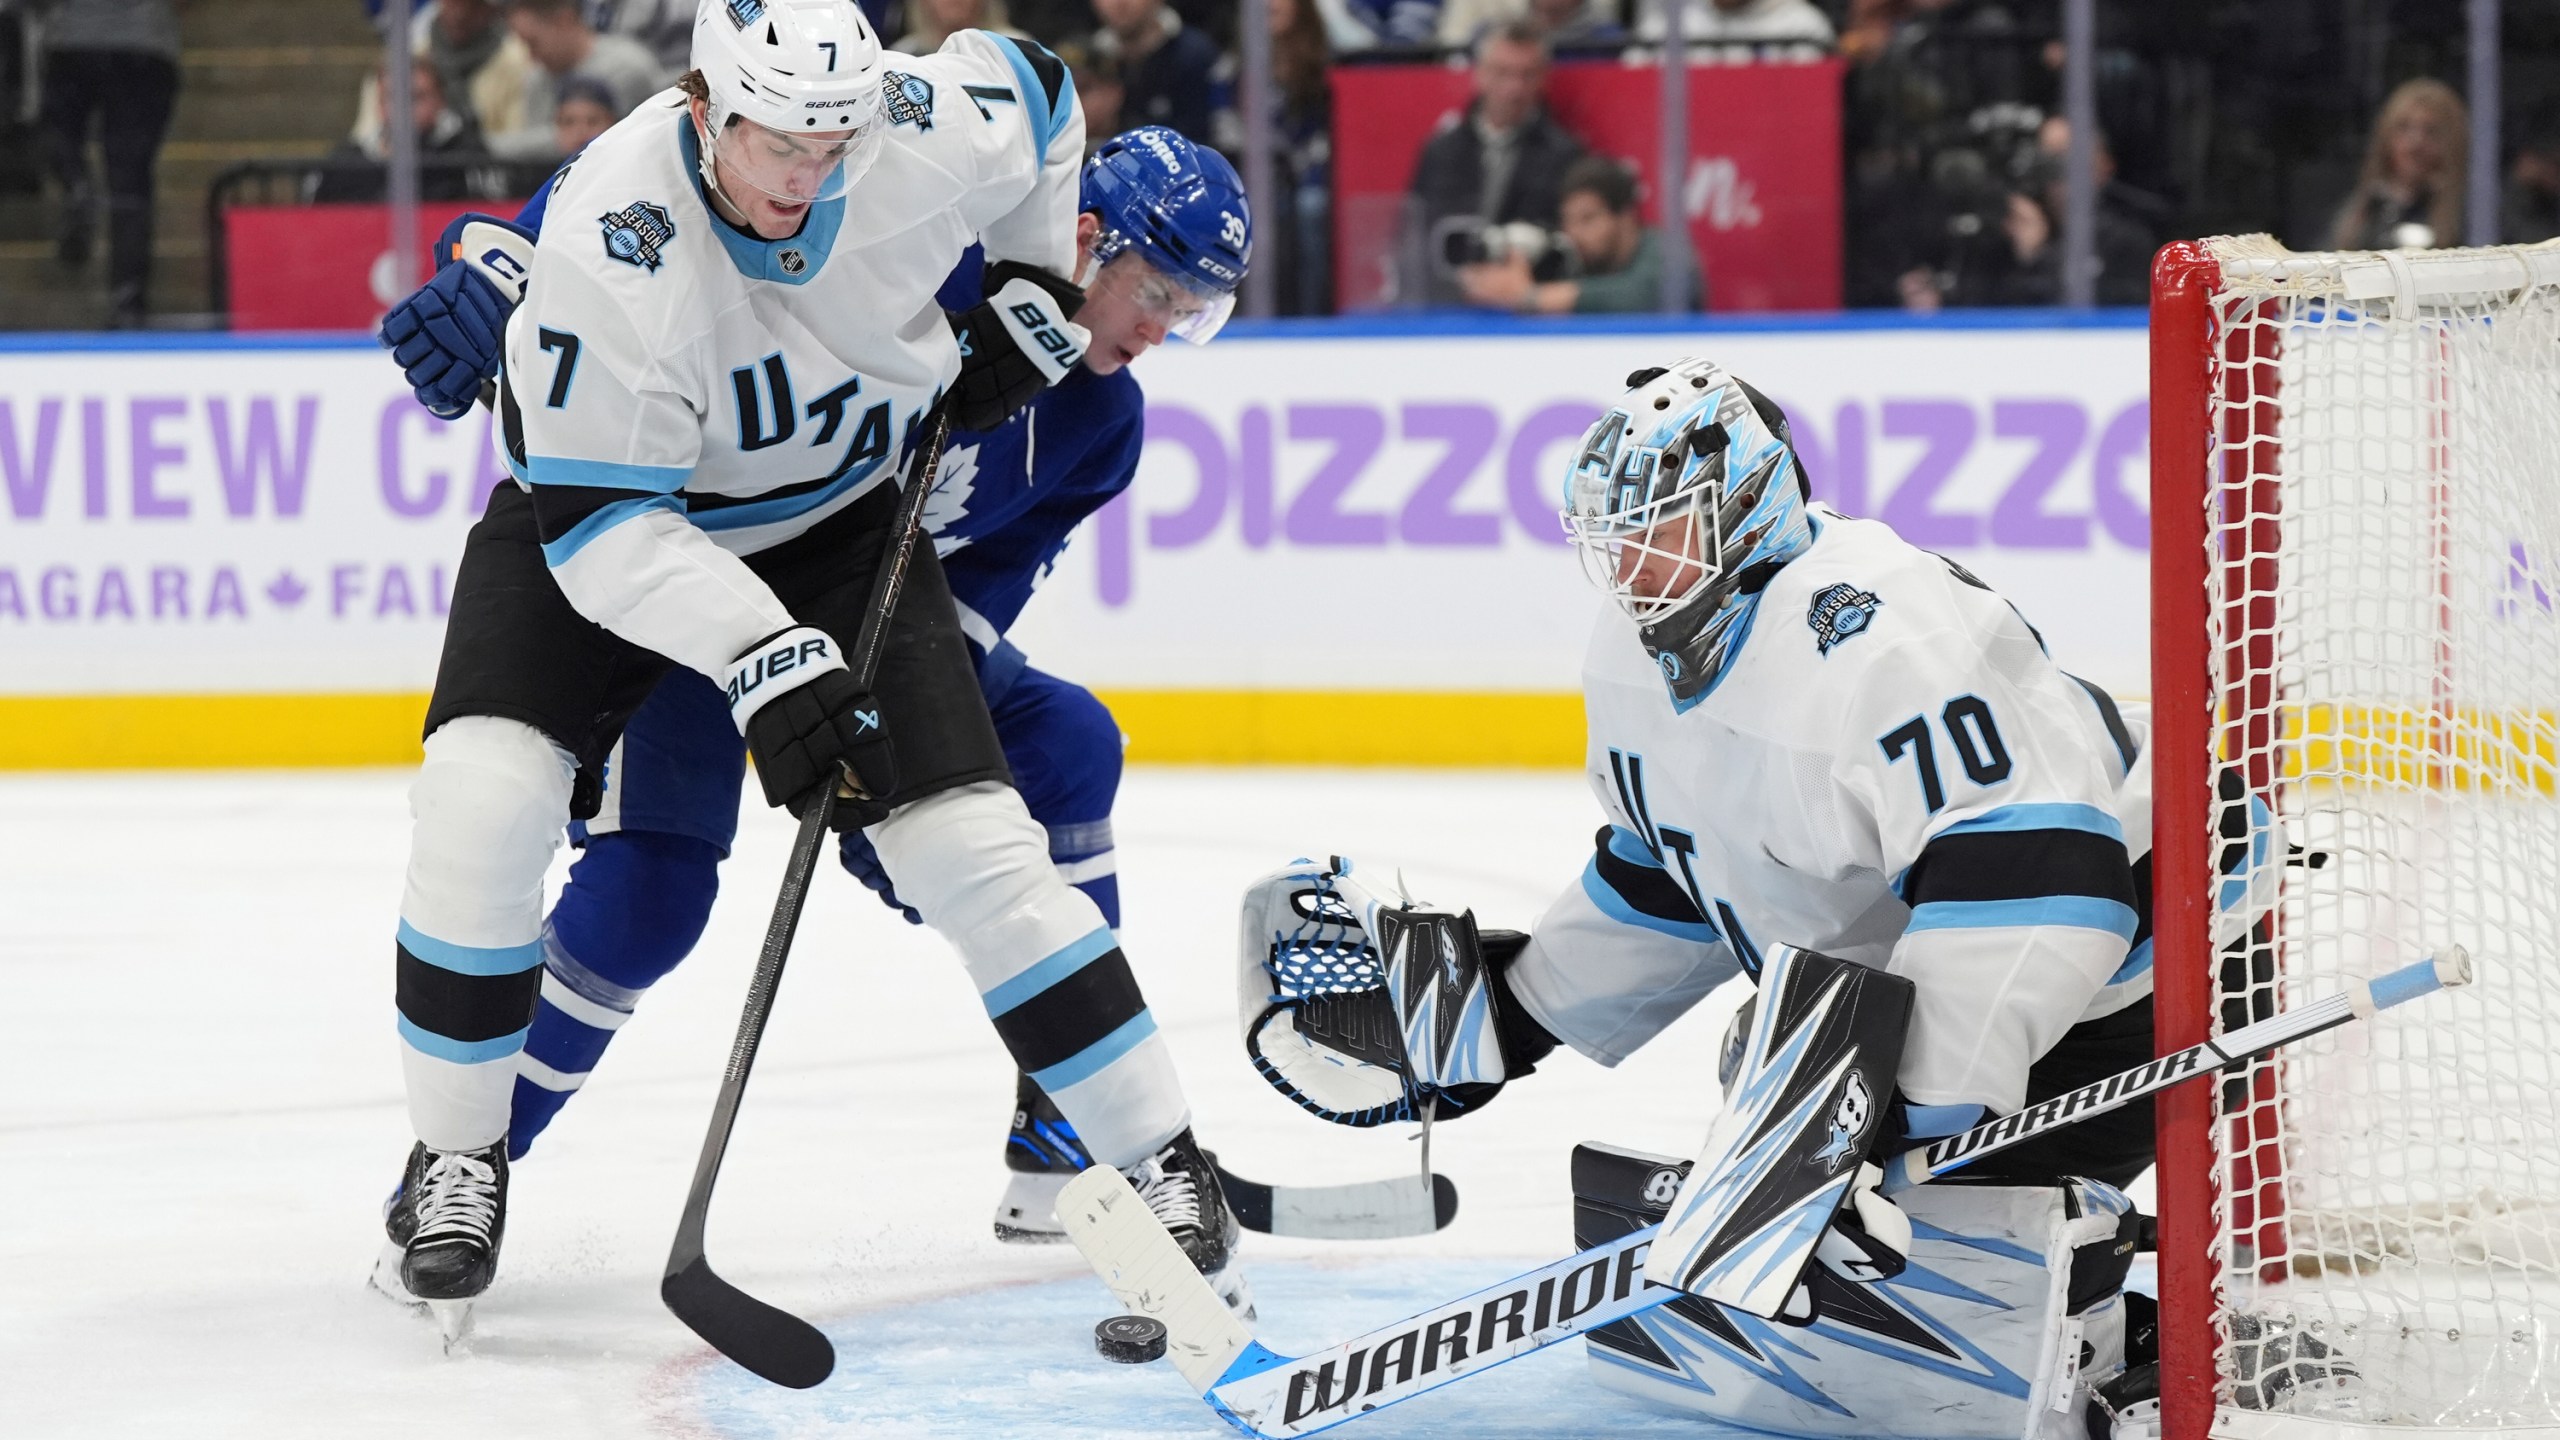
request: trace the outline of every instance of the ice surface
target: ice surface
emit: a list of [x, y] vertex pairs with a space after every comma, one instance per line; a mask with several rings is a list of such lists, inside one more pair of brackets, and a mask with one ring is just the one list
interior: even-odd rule
[[[806, 1394], [764, 1386], [699, 1345], [658, 1303], [655, 1288], [789, 840], [789, 824], [752, 800], [704, 946], [648, 999], [584, 1092], [516, 1172], [502, 1269], [466, 1354], [447, 1360], [429, 1324], [365, 1290], [385, 1195], [409, 1146], [392, 1024], [390, 942], [406, 846], [405, 772], [0, 777], [0, 1433], [13, 1437], [632, 1437], [1213, 1436], [1226, 1433], [1166, 1366], [1113, 1366], [1090, 1351], [1090, 1325], [1115, 1308], [1069, 1249], [1000, 1247], [990, 1236], [1012, 1070], [950, 951], [840, 875], [813, 894], [713, 1209], [708, 1250], [724, 1276], [821, 1324], [840, 1346], [837, 1376]], [[1136, 770], [1116, 816], [1130, 955], [1183, 1070], [1204, 1140], [1252, 1178], [1317, 1183], [1376, 1178], [1416, 1163], [1408, 1138], [1322, 1126], [1265, 1088], [1242, 1058], [1232, 1013], [1235, 907], [1245, 882], [1297, 854], [1344, 853], [1496, 925], [1526, 926], [1583, 865], [1600, 814], [1570, 773]], [[1688, 1154], [1713, 1111], [1713, 1050], [1736, 994], [1719, 994], [1615, 1073], [1563, 1054], [1484, 1115], [1436, 1131], [1433, 1160], [1462, 1190], [1458, 1222], [1430, 1239], [1357, 1246], [1250, 1238], [1266, 1337], [1287, 1348], [1344, 1337], [1564, 1253], [1570, 1240], [1567, 1152], [1581, 1138]], [[1562, 1346], [1343, 1429], [1345, 1438], [1707, 1434], [1594, 1387], [1575, 1346]]]
[[[1086, 1333], [1112, 1306], [1067, 1250], [1002, 1248], [988, 1235], [1012, 1084], [1009, 1065], [951, 954], [842, 876], [814, 894], [714, 1209], [709, 1251], [726, 1276], [829, 1327], [844, 1348], [837, 1379], [807, 1396], [771, 1390], [711, 1355], [658, 1305], [654, 1288], [788, 841], [788, 824], [753, 803], [709, 935], [691, 964], [663, 983], [517, 1177], [500, 1285], [483, 1301], [469, 1355], [446, 1361], [429, 1325], [371, 1296], [360, 1283], [379, 1240], [378, 1207], [408, 1145], [391, 1020], [389, 951], [407, 835], [404, 772], [0, 779], [0, 1325], [0, 1432], [29, 1436], [835, 1435], [1221, 1432], [1168, 1369], [1112, 1367], [1092, 1355]], [[1247, 880], [1300, 852], [1340, 851], [1404, 873], [1417, 894], [1473, 905], [1488, 922], [1522, 925], [1580, 869], [1598, 813], [1573, 775], [1136, 770], [1118, 816], [1129, 950], [1192, 1089], [1202, 1134], [1239, 1170], [1264, 1179], [1362, 1180], [1412, 1165], [1409, 1141], [1323, 1127], [1267, 1091], [1240, 1056], [1231, 1013], [1234, 906]], [[1439, 1130], [1435, 1157], [1465, 1195], [1457, 1226], [1430, 1240], [1372, 1248], [1256, 1240], [1273, 1336], [1309, 1340], [1364, 1327], [1565, 1249], [1567, 1148], [1585, 1135], [1685, 1151], [1702, 1131], [1715, 1017], [1703, 1015], [1618, 1075], [1567, 1057], [1483, 1117]], [[1429, 1401], [1443, 1420], [1544, 1395], [1558, 1420], [1604, 1402], [1568, 1351]], [[1385, 1267], [1349, 1277], [1295, 1266], [1355, 1259]]]

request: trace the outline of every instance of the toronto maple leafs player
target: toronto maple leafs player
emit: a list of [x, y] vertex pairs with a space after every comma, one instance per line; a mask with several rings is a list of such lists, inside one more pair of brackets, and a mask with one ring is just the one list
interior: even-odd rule
[[[528, 275], [477, 251], [473, 263], [524, 288], [507, 333], [498, 411], [515, 486], [501, 486], [467, 542], [431, 710], [397, 944], [399, 1026], [416, 1142], [385, 1222], [408, 1293], [452, 1311], [491, 1282], [503, 1235], [511, 1093], [545, 973], [539, 879], [569, 820], [595, 814], [606, 759], [630, 714], [679, 665], [718, 683], [770, 803], [800, 808], [844, 777], [860, 791], [837, 814], [861, 827], [906, 901], [953, 942], [1016, 1061], [1045, 1085], [1092, 1159], [1131, 1170], [1206, 1273], [1225, 1269], [1236, 1227], [1196, 1146], [1173, 1067], [1104, 915], [1051, 864], [1048, 838], [1015, 792], [939, 562], [920, 554], [892, 618], [872, 694], [855, 689], [841, 657], [859, 622], [895, 508], [892, 470], [948, 390], [956, 423], [987, 427], [1075, 365], [1089, 333], [1073, 323], [1082, 116], [1062, 65], [1036, 46], [965, 31], [884, 86], [879, 43], [850, 0], [709, 0], [695, 23], [695, 72], [598, 139], [557, 181]], [[988, 302], [953, 320], [934, 290], [973, 239], [986, 246]]]
[[[1889, 1106], [1849, 1092], [1814, 1157], [1846, 1178], [1821, 1254], [1845, 1278], [1880, 1283], [1901, 1273], [1914, 1229], [1856, 1162], [2117, 1073], [2151, 1057], [2148, 714], [2065, 672], [2019, 611], [1958, 565], [1907, 543], [1886, 526], [1814, 505], [1782, 411], [1737, 376], [1698, 359], [1643, 371], [1583, 440], [1566, 478], [1564, 522], [1589, 577], [1614, 599], [1590, 638], [1583, 675], [1590, 779], [1606, 819], [1588, 865], [1523, 936], [1371, 897], [1342, 862], [1286, 866], [1247, 894], [1239, 986], [1247, 1051], [1274, 1086], [1322, 1118], [1350, 1124], [1476, 1110], [1560, 1045], [1613, 1066], [1729, 979], [1761, 981], [1772, 956], [1804, 952], [1901, 977], [1909, 1004]], [[2096, 1293], [2045, 1294], [2077, 1245], [2115, 1240], [2125, 1185], [2153, 1159], [2151, 1107], [2136, 1104], [1985, 1159], [1953, 1186], [1911, 1192], [1928, 1244], [1958, 1233], [2025, 1260], [1987, 1315], [2032, 1315], [2002, 1367], [1972, 1367], [1954, 1348], [1911, 1371], [1789, 1362], [1833, 1391], [1805, 1408], [1782, 1388], [1760, 1409], [1668, 1359], [1725, 1343], [1701, 1332], [1654, 1343], [1656, 1393], [1725, 1418], [1781, 1430], [1853, 1433], [1936, 1373], [1992, 1434], [2035, 1434], [2056, 1334], [2123, 1341], [2101, 1262], [2082, 1276]], [[1390, 987], [1388, 963], [1430, 934], [1465, 983]], [[1848, 1331], [1815, 1311], [1818, 1283], [1789, 1298], [1793, 1322]], [[1851, 1335], [1848, 1350], [1902, 1356], [1896, 1335]], [[2226, 926], [2247, 924], [2247, 883], [2226, 887]], [[2225, 844], [2225, 868], [2266, 856], [2261, 844]], [[1869, 1285], [1831, 1286], [1836, 1308], [1856, 1308]], [[1768, 1033], [1747, 1009], [1731, 1050]]]
[[[1034, 668], [1005, 635], [1081, 520], [1128, 487], [1141, 449], [1144, 396], [1125, 364], [1172, 335], [1203, 344], [1223, 325], [1251, 251], [1251, 216], [1238, 176], [1223, 158], [1166, 127], [1145, 126], [1105, 141], [1083, 165], [1078, 236], [1086, 298], [1077, 319], [1092, 335], [1082, 364], [1000, 426], [952, 434], [924, 523], [940, 555], [1005, 757], [1062, 878], [1090, 897], [1114, 932], [1121, 921], [1110, 813], [1121, 769], [1121, 734], [1107, 707], [1085, 687]], [[584, 849], [545, 926], [542, 996], [521, 1057], [509, 1134], [509, 1160], [518, 1160], [592, 1072], [647, 988], [673, 969], [701, 937], [735, 828], [744, 754], [718, 688], [691, 672], [674, 672], [633, 715], [608, 763], [600, 813], [573, 828]], [[1004, 1156], [1012, 1178], [995, 1214], [995, 1234], [1008, 1241], [1055, 1241], [1054, 1192], [1088, 1160], [1069, 1123], [1030, 1075], [1017, 1075], [1017, 1102]], [[460, 396], [496, 365], [495, 350], [454, 331], [450, 347], [418, 324], [402, 329], [419, 340], [410, 369]], [[843, 836], [844, 865], [916, 923], [864, 835]], [[979, 259], [972, 254], [942, 288], [943, 307], [962, 313], [979, 303]], [[514, 222], [529, 235], [542, 226], [547, 189]], [[489, 284], [458, 265], [448, 289]]]

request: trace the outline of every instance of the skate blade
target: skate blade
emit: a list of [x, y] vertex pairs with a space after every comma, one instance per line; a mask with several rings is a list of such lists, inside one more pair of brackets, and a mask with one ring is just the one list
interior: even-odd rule
[[1012, 1172], [991, 1224], [996, 1239], [1005, 1244], [1032, 1245], [1066, 1243], [1069, 1237], [1055, 1219], [1055, 1201], [1071, 1174]]
[[422, 1301], [433, 1317], [441, 1334], [444, 1353], [449, 1357], [464, 1351], [472, 1331], [474, 1316], [474, 1302], [470, 1299]]
[[425, 1315], [428, 1305], [408, 1290], [401, 1276], [401, 1268], [405, 1250], [399, 1243], [386, 1240], [367, 1281], [367, 1288], [387, 1301], [400, 1306], [414, 1314]]
[[1212, 1287], [1231, 1312], [1240, 1320], [1249, 1325], [1258, 1320], [1258, 1312], [1249, 1283], [1240, 1264], [1231, 1263], [1226, 1270], [1210, 1278]]

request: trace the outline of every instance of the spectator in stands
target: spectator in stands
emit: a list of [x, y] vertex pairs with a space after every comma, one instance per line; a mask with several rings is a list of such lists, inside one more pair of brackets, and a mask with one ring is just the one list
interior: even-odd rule
[[1126, 90], [1117, 58], [1097, 55], [1089, 38], [1065, 42], [1056, 51], [1068, 66], [1087, 120], [1087, 153], [1126, 127], [1121, 120]]
[[1313, 0], [1268, 0], [1275, 91], [1275, 186], [1282, 203], [1281, 223], [1263, 222], [1258, 263], [1271, 267], [1276, 312], [1285, 315], [1329, 314], [1332, 309], [1332, 258], [1330, 56], [1324, 27]]
[[41, 124], [48, 165], [62, 191], [57, 256], [66, 266], [84, 267], [92, 250], [98, 189], [92, 180], [86, 153], [92, 117], [97, 123], [103, 160], [108, 238], [109, 324], [122, 328], [141, 325], [146, 313], [152, 252], [155, 170], [178, 88], [179, 29], [172, 0], [58, 0], [43, 28], [44, 68]]
[[2335, 223], [2332, 245], [2341, 249], [2433, 248], [2461, 243], [2468, 127], [2465, 105], [2449, 85], [2425, 77], [2405, 81], [2390, 94], [2372, 130], [2362, 171]]
[[2511, 244], [2534, 243], [2560, 235], [2560, 132], [2545, 132], [2522, 146], [2512, 167], [2503, 202], [2501, 242]]
[[[1755, 46], [1784, 45], [1829, 48], [1835, 39], [1831, 21], [1809, 0], [1685, 0], [1684, 41], [1695, 44]], [[1636, 34], [1645, 41], [1661, 41], [1667, 31], [1665, 0], [1636, 0]]]
[[[662, 72], [671, 77], [690, 68], [691, 36], [697, 8], [693, 0], [589, 0], [589, 17], [598, 32], [625, 36], [638, 42], [653, 55]], [[636, 105], [641, 97], [635, 95], [630, 102]]]
[[1464, 297], [1454, 276], [1438, 260], [1447, 233], [1466, 224], [1525, 222], [1553, 229], [1558, 221], [1563, 173], [1583, 154], [1583, 145], [1549, 116], [1544, 103], [1550, 54], [1544, 34], [1525, 21], [1513, 21], [1485, 34], [1476, 45], [1473, 69], [1475, 98], [1464, 113], [1445, 116], [1420, 153], [1409, 190], [1417, 203], [1424, 255], [1422, 283], [1406, 288], [1435, 304], [1461, 303]]
[[[1659, 235], [1643, 221], [1635, 176], [1628, 168], [1607, 156], [1592, 154], [1575, 161], [1562, 182], [1561, 223], [1579, 272], [1571, 278], [1536, 282], [1528, 259], [1515, 253], [1503, 261], [1465, 267], [1460, 272], [1460, 284], [1471, 304], [1532, 314], [1641, 313], [1660, 309], [1663, 260]], [[1690, 265], [1686, 283], [1688, 310], [1700, 308], [1701, 296], [1697, 268]]]
[[1469, 49], [1486, 32], [1508, 22], [1524, 20], [1542, 30], [1553, 50], [1621, 45], [1628, 36], [1616, 19], [1617, 0], [1445, 0], [1439, 15], [1437, 38], [1442, 48]]
[[1444, 0], [1335, 0], [1345, 18], [1361, 37], [1345, 48], [1421, 49], [1435, 47]]
[[[525, 101], [536, 67], [522, 42], [513, 37], [495, 0], [436, 0], [419, 8], [413, 29], [413, 47], [436, 68], [446, 107], [483, 134], [519, 129], [530, 123]], [[380, 73], [369, 73], [360, 92], [355, 140], [364, 145], [378, 145], [381, 110], [375, 91]]]
[[[2098, 304], [2128, 306], [2148, 303], [2150, 263], [2171, 228], [2171, 208], [2166, 200], [2122, 182], [2108, 137], [2102, 132], [2095, 135], [2092, 162], [2097, 191], [2095, 199], [2097, 277], [2094, 294]], [[2059, 218], [2067, 213], [2069, 121], [2060, 115], [2046, 118], [2039, 129], [2036, 169], [2045, 214]]]
[[554, 112], [555, 148], [564, 157], [575, 157], [596, 137], [612, 126], [618, 118], [613, 95], [602, 83], [585, 76], [572, 76], [560, 86], [559, 100]]
[[[1095, 57], [1115, 64], [1124, 88], [1118, 118], [1120, 129], [1147, 124], [1163, 124], [1202, 144], [1216, 143], [1217, 72], [1221, 57], [1215, 45], [1202, 31], [1186, 27], [1163, 0], [1096, 0], [1095, 8], [1103, 27], [1091, 41]], [[1088, 119], [1088, 134], [1097, 140], [1112, 132], [1096, 131]]]
[[1011, 26], [1005, 0], [912, 0], [908, 8], [908, 29], [890, 48], [910, 56], [936, 53], [951, 34], [964, 29], [979, 29], [1020, 38], [1029, 38], [1026, 33]]
[[[503, 172], [485, 166], [476, 173], [469, 162], [490, 160], [474, 125], [449, 106], [436, 65], [424, 54], [414, 59], [411, 83], [412, 117], [420, 159], [419, 197], [436, 202], [502, 195], [505, 191]], [[370, 203], [382, 201], [387, 191], [387, 122], [383, 114], [384, 73], [379, 67], [366, 91], [371, 114], [330, 154], [309, 185], [305, 198], [320, 203]]]
[[[1065, 58], [1065, 47], [1083, 44], [1098, 26], [1091, 0], [1008, 0], [1009, 16], [1012, 22]], [[922, 0], [906, 0], [909, 16]]]
[[577, 0], [509, 0], [508, 24], [539, 67], [528, 90], [527, 124], [514, 131], [489, 133], [485, 139], [492, 153], [508, 160], [558, 154], [555, 118], [565, 83], [576, 76], [600, 82], [611, 97], [616, 119], [666, 84], [669, 77], [648, 49], [627, 35], [598, 33], [588, 22]]

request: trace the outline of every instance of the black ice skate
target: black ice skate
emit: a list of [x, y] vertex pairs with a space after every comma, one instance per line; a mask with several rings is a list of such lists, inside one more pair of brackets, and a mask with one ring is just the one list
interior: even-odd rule
[[434, 1151], [421, 1143], [414, 1145], [404, 1175], [385, 1212], [386, 1239], [402, 1251], [393, 1276], [377, 1275], [376, 1285], [395, 1298], [424, 1303], [435, 1316], [449, 1348], [468, 1332], [471, 1301], [485, 1290], [493, 1277], [503, 1234], [507, 1165], [504, 1141], [480, 1151]]
[[1211, 1166], [1187, 1128], [1154, 1155], [1121, 1173], [1231, 1310], [1250, 1321], [1256, 1313], [1247, 1283], [1237, 1258], [1241, 1229]]
[[1015, 1244], [1059, 1243], [1067, 1238], [1055, 1217], [1055, 1200], [1067, 1180], [1093, 1163], [1073, 1129], [1046, 1094], [1026, 1076], [1018, 1075], [1017, 1104], [1004, 1153], [1009, 1182], [992, 1223], [997, 1240]]

